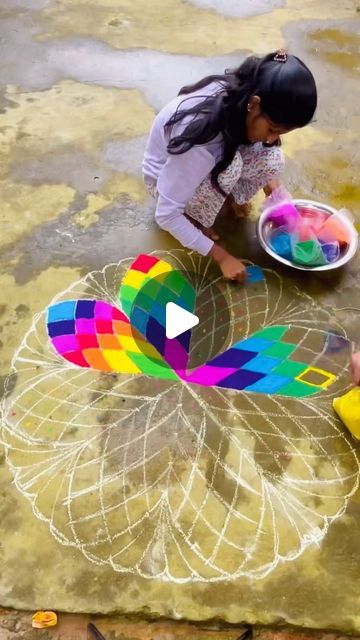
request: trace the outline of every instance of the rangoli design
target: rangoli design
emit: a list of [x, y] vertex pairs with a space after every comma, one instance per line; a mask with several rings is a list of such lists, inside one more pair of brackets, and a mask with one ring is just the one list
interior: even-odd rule
[[[332, 399], [348, 390], [348, 337], [331, 310], [323, 307], [272, 271], [250, 265], [247, 285], [237, 287], [223, 281], [207, 259], [181, 250], [147, 256], [147, 268], [127, 259], [88, 274], [54, 299], [48, 308], [37, 315], [14, 356], [1, 411], [1, 438], [17, 489], [31, 502], [34, 514], [46, 523], [59, 543], [76, 548], [92, 562], [109, 566], [117, 572], [178, 583], [225, 581], [244, 578], [261, 579], [285, 561], [295, 561], [309, 545], [320, 544], [332, 522], [344, 513], [349, 500], [358, 488], [359, 466], [355, 445], [331, 408]], [[204, 366], [188, 367], [188, 354], [202, 342], [201, 332], [179, 336], [176, 358], [164, 340], [161, 311], [153, 305], [154, 299], [168, 289], [191, 310], [206, 286], [204, 278], [215, 279], [227, 302], [231, 319], [228, 337], [221, 354], [215, 356], [210, 343]], [[152, 269], [163, 269], [164, 281], [153, 296], [152, 304], [144, 298]], [[222, 329], [214, 316], [215, 300], [205, 296], [212, 337]], [[170, 282], [174, 271], [183, 272], [183, 281]], [[197, 274], [196, 282], [185, 276], [189, 272]]]
[[[196, 294], [193, 286], [182, 273], [163, 260], [147, 255], [139, 255], [126, 274], [119, 292], [119, 300], [123, 311], [103, 301], [83, 300], [61, 302], [50, 307], [48, 313], [48, 332], [54, 347], [63, 357], [76, 365], [106, 371], [143, 374], [168, 379], [179, 378], [190, 383], [261, 393], [300, 397], [310, 396], [332, 384], [336, 378], [333, 374], [291, 358], [292, 353], [296, 356], [297, 345], [286, 339], [290, 326], [272, 326], [263, 328], [244, 340], [238, 341], [225, 351], [191, 373], [187, 371], [191, 334], [191, 330], [175, 339], [167, 339], [166, 334], [166, 303], [173, 302], [193, 313], [195, 306]], [[263, 278], [262, 271], [258, 270], [257, 278], [251, 270], [250, 287]]]

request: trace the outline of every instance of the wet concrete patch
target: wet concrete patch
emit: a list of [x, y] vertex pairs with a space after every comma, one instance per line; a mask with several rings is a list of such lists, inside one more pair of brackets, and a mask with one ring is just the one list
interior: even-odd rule
[[[153, 113], [143, 100], [138, 92], [84, 85], [67, 81], [46, 91], [38, 91], [26, 94], [11, 93], [17, 108], [9, 107], [2, 117], [3, 129], [1, 140], [3, 154], [0, 170], [0, 191], [3, 204], [0, 214], [2, 244], [10, 244], [39, 225], [46, 219], [56, 219], [70, 207], [71, 203], [76, 207], [77, 194], [102, 193], [94, 203], [84, 202], [88, 215], [108, 205], [121, 193], [127, 192], [137, 201], [145, 197], [140, 177], [132, 177], [117, 173], [107, 166], [102, 157], [101, 150], [111, 138], [126, 140], [144, 133], [151, 124]], [[74, 125], [72, 119], [73, 112], [79, 114]]]
[[128, 172], [136, 175], [141, 176], [141, 170], [142, 162], [147, 136], [141, 136], [143, 137], [134, 138], [128, 141], [119, 140], [115, 141], [111, 141], [106, 144], [103, 149], [102, 154], [103, 159], [107, 166], [119, 172]]
[[53, 0], [2, 0], [2, 7], [5, 9], [24, 9], [28, 10], [35, 11], [42, 9], [48, 6]]
[[191, 0], [192, 4], [207, 9], [212, 9], [225, 16], [240, 17], [247, 17], [267, 13], [275, 9], [285, 6], [286, 2], [285, 0], [241, 0], [241, 3], [237, 0], [224, 0], [220, 3], [216, 0]]
[[[3, 254], [4, 260], [11, 261], [15, 254], [19, 257], [16, 265], [12, 270], [16, 283], [20, 285], [30, 282], [37, 274], [51, 266], [66, 266], [80, 268], [86, 272], [92, 269], [101, 267], [106, 262], [117, 262], [121, 254], [127, 253], [136, 255], [138, 246], [152, 248], [166, 235], [157, 229], [154, 220], [154, 203], [149, 199], [146, 204], [142, 203], [137, 205], [125, 195], [120, 196], [112, 204], [104, 207], [98, 217], [89, 228], [84, 228], [74, 220], [85, 207], [85, 198], [79, 196], [67, 212], [55, 220], [42, 224], [15, 245], [6, 249]], [[175, 243], [170, 241], [169, 246]]]
[[[27, 91], [52, 87], [55, 82], [65, 78], [71, 78], [76, 81], [97, 84], [103, 87], [135, 88], [142, 92], [147, 102], [157, 110], [176, 95], [182, 86], [212, 73], [223, 73], [225, 68], [239, 65], [245, 56], [244, 52], [210, 58], [193, 56], [167, 54], [154, 50], [121, 51], [97, 40], [82, 38], [68, 38], [39, 42], [35, 40], [37, 29], [24, 18], [2, 21], [1, 35], [4, 40], [4, 63], [0, 70], [0, 85], [16, 84]], [[24, 52], [20, 61], [17, 57], [16, 52], [20, 49]], [[176, 64], [177, 74], [173, 73]], [[234, 43], [234, 49], [239, 48]]]
[[21, 153], [21, 159], [16, 159], [10, 169], [10, 176], [17, 182], [38, 186], [42, 184], [55, 184], [64, 183], [71, 187], [79, 193], [96, 192], [101, 189], [111, 174], [107, 167], [101, 164], [97, 158], [75, 146], [69, 145], [64, 145], [36, 157], [31, 153]]
[[2, 201], [2, 206], [0, 212], [0, 245], [3, 247], [16, 241], [41, 223], [50, 219], [55, 219], [67, 210], [75, 196], [74, 190], [64, 184], [56, 185], [50, 185], [42, 184], [37, 187], [25, 184], [20, 184], [8, 179], [0, 180], [0, 197]]
[[11, 375], [5, 374], [7, 375], [0, 376], [0, 400], [8, 395], [10, 395], [14, 389], [16, 384], [16, 377], [15, 375]]
[[[7, 300], [7, 304], [3, 314], [0, 319], [0, 339], [3, 344], [0, 350], [0, 395], [4, 396], [11, 395], [16, 383], [16, 375], [11, 370], [11, 360], [23, 337], [30, 327], [34, 314], [38, 312], [44, 298], [49, 300], [56, 294], [61, 283], [65, 281], [69, 283], [78, 276], [79, 270], [73, 269], [60, 265], [58, 269], [49, 268], [44, 272], [29, 280], [24, 279], [24, 285], [17, 285], [13, 275], [1, 273], [1, 298]], [[39, 246], [39, 254], [43, 253], [43, 248]], [[33, 255], [32, 250], [29, 255]]]
[[17, 107], [17, 103], [13, 100], [6, 96], [6, 92], [3, 88], [0, 92], [0, 114], [2, 114], [6, 113], [7, 109], [11, 108], [15, 108]]
[[346, 30], [346, 28], [338, 29], [325, 28], [314, 31], [309, 34], [309, 39], [313, 44], [313, 52], [321, 57], [327, 62], [335, 65], [343, 70], [358, 73], [360, 69], [360, 34], [356, 31]]
[[[299, 150], [297, 156], [288, 164], [287, 171], [289, 178], [289, 182], [298, 197], [305, 197], [329, 203], [339, 209], [346, 208], [351, 212], [357, 222], [360, 222], [360, 190], [357, 177], [360, 170], [360, 154], [357, 148], [350, 142], [339, 142], [336, 154], [332, 144], [326, 145], [315, 145], [311, 150], [311, 165], [308, 160], [309, 152]], [[300, 167], [302, 172], [302, 180], [299, 186], [297, 177]]]
[[[276, 11], [276, 18], [271, 19], [267, 13], [253, 16], [248, 20], [232, 17], [224, 17], [223, 12], [236, 5], [228, 0], [217, 4], [216, 11], [198, 7], [193, 4], [176, 0], [164, 0], [160, 3], [149, 3], [143, 0], [139, 0], [135, 3], [130, 0], [124, 0], [119, 7], [117, 0], [107, 0], [105, 7], [102, 0], [90, 0], [84, 5], [82, 1], [63, 0], [50, 6], [43, 11], [41, 23], [44, 31], [43, 38], [54, 38], [75, 35], [89, 36], [106, 42], [117, 48], [130, 49], [145, 47], [175, 53], [210, 56], [228, 53], [238, 49], [252, 50], [255, 42], [259, 42], [258, 49], [263, 52], [275, 50], [284, 44], [282, 29], [287, 22], [299, 20], [327, 19], [336, 12], [338, 19], [345, 19], [354, 13], [354, 5], [352, 0], [344, 0], [340, 6], [335, 0], [327, 0], [326, 5], [319, 1], [305, 0], [300, 4], [295, 0], [287, 0], [286, 5]], [[193, 25], [201, 25], [194, 38]], [[265, 6], [264, 2], [253, 2], [252, 6]], [[238, 7], [245, 4], [239, 1]], [[213, 0], [209, 0], [214, 7]], [[71, 5], [71, 19], [69, 12]]]
[[[360, 88], [359, 83], [354, 82], [354, 75], [323, 57], [322, 50], [330, 45], [330, 50], [335, 53], [339, 50], [335, 42], [328, 43], [324, 46], [322, 41], [314, 42], [311, 33], [320, 35], [324, 32], [347, 33], [354, 34], [354, 22], [337, 19], [333, 21], [322, 20], [291, 22], [284, 29], [285, 37], [299, 53], [312, 70], [318, 87], [318, 106], [314, 117], [316, 130], [331, 134], [332, 145], [335, 152], [342, 143], [353, 139], [353, 132], [358, 130], [360, 114]], [[341, 87], [340, 91], [335, 91], [333, 87]], [[308, 161], [311, 165], [310, 153]], [[358, 20], [356, 13], [354, 19]]]

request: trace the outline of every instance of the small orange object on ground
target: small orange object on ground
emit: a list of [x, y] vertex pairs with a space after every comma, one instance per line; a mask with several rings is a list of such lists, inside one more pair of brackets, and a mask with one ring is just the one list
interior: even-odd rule
[[57, 622], [57, 613], [50, 611], [37, 611], [32, 617], [32, 627], [41, 629], [51, 627], [56, 626]]

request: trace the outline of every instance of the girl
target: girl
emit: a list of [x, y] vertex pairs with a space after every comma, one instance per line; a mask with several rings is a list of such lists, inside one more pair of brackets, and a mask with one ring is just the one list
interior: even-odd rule
[[157, 199], [155, 218], [160, 227], [168, 231], [184, 246], [210, 256], [218, 262], [224, 276], [229, 279], [242, 280], [246, 274], [244, 264], [213, 241], [218, 239], [211, 226], [225, 201], [244, 206], [262, 188], [268, 196], [280, 188], [279, 174], [284, 164], [283, 155], [279, 147], [281, 135], [308, 124], [313, 117], [317, 103], [317, 92], [313, 75], [300, 59], [281, 50], [261, 58], [250, 57], [236, 70], [220, 75], [209, 76], [194, 85], [184, 87], [176, 98], [160, 111], [154, 121], [146, 147], [143, 163], [143, 173], [147, 191]]

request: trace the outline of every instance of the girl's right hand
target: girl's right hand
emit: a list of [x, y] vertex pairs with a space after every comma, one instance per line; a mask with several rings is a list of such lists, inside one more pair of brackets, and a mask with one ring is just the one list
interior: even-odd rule
[[351, 357], [351, 370], [353, 378], [353, 380], [356, 385], [360, 385], [360, 352], [356, 352], [358, 353], [354, 353]]
[[246, 268], [244, 264], [238, 259], [233, 256], [227, 252], [223, 248], [218, 245], [214, 244], [210, 254], [213, 258], [219, 265], [225, 279], [239, 282], [243, 282], [246, 278]]

